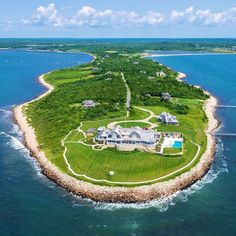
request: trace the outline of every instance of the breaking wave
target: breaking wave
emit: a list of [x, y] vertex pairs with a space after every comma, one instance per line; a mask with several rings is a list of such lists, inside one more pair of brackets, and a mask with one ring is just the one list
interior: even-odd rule
[[15, 135], [22, 140], [23, 134], [23, 133], [20, 129], [18, 125], [14, 124], [12, 124], [12, 128], [10, 129], [9, 133]]
[[10, 110], [0, 109], [0, 113], [2, 113], [6, 116], [10, 116], [12, 113]]
[[0, 132], [1, 137], [2, 136], [4, 136], [9, 139], [8, 140], [6, 143], [7, 145], [8, 146], [16, 150], [27, 150], [20, 140], [17, 138], [5, 132]]
[[4, 145], [15, 150], [22, 155], [25, 159], [33, 168], [36, 172], [35, 178], [36, 178], [41, 182], [45, 183], [50, 189], [51, 186], [50, 181], [43, 175], [37, 161], [32, 156], [29, 150], [25, 147], [24, 143], [23, 134], [18, 125], [13, 122], [13, 114], [10, 106], [9, 110], [5, 109], [0, 109], [0, 121], [1, 127], [4, 130], [0, 130], [0, 136], [4, 137], [3, 141], [3, 145]]
[[10, 110], [0, 109], [0, 122], [6, 124], [10, 124], [10, 120], [12, 119], [12, 112]]
[[4, 109], [0, 109], [0, 124], [2, 129], [3, 127], [3, 130], [0, 130], [10, 135], [16, 136], [18, 138], [22, 140], [22, 133], [19, 128], [13, 121], [13, 111], [12, 113], [11, 108], [9, 108], [9, 110]]
[[9, 134], [4, 132], [0, 132], [0, 136], [3, 136], [7, 138], [6, 145], [7, 146], [21, 153], [27, 162], [33, 167], [36, 172], [36, 178], [38, 178], [44, 182], [47, 181], [47, 184], [49, 181], [42, 173], [37, 161], [31, 155], [30, 151], [26, 148], [22, 142], [22, 137], [18, 138], [17, 136], [17, 138]]

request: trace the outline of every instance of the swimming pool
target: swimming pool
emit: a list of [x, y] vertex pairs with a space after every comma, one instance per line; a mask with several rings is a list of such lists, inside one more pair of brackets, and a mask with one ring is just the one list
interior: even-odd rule
[[175, 141], [172, 147], [175, 148], [182, 148], [182, 142], [180, 141]]

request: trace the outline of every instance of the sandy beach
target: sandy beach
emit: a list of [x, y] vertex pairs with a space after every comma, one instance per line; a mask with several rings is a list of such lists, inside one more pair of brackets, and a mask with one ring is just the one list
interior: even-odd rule
[[[31, 101], [18, 106], [14, 110], [15, 120], [24, 134], [25, 144], [29, 149], [37, 160], [42, 171], [46, 176], [68, 191], [79, 196], [101, 202], [113, 202], [136, 203], [140, 203], [147, 202], [152, 200], [169, 196], [180, 190], [187, 188], [205, 175], [209, 169], [213, 161], [215, 152], [215, 142], [214, 137], [210, 134], [219, 127], [219, 123], [215, 116], [215, 107], [217, 104], [217, 99], [211, 95], [209, 99], [205, 103], [204, 107], [208, 120], [208, 126], [206, 130], [207, 138], [207, 147], [205, 152], [196, 166], [195, 166], [190, 170], [173, 179], [166, 181], [149, 185], [129, 188], [127, 187], [112, 187], [95, 185], [90, 183], [79, 180], [62, 172], [53, 164], [47, 159], [44, 152], [40, 150], [34, 130], [27, 122], [27, 117], [24, 115], [23, 108], [28, 105]], [[47, 88], [47, 92], [32, 101], [40, 99], [49, 94], [53, 89], [54, 87], [44, 81], [44, 75], [39, 77], [39, 82]]]
[[[36, 157], [44, 154], [39, 150], [38, 146], [38, 143], [36, 137], [33, 127], [28, 124], [26, 116], [25, 117], [23, 108], [27, 106], [30, 103], [40, 99], [47, 95], [53, 91], [54, 87], [46, 82], [43, 77], [47, 74], [45, 74], [38, 77], [38, 80], [43, 86], [47, 88], [47, 91], [35, 99], [18, 106], [14, 108], [14, 116], [16, 121], [23, 133], [26, 146], [30, 149], [31, 152], [35, 154]], [[48, 74], [51, 72], [47, 73]]]

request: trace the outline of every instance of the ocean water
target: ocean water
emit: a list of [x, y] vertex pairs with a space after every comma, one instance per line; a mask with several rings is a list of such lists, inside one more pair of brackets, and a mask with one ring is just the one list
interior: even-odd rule
[[[41, 174], [37, 164], [22, 144], [22, 135], [17, 126], [13, 124], [11, 108], [13, 104], [18, 104], [33, 98], [45, 90], [36, 81], [36, 76], [53, 69], [71, 66], [91, 60], [90, 56], [83, 54], [64, 54], [15, 51], [0, 51], [0, 236], [12, 235], [33, 236], [50, 235], [65, 236], [116, 235], [120, 236], [129, 235], [145, 235], [149, 236], [160, 235], [213, 235], [236, 235], [236, 150], [235, 139], [226, 138], [218, 139], [215, 162], [209, 172], [203, 179], [184, 191], [180, 191], [173, 196], [162, 200], [140, 205], [110, 204], [98, 204], [85, 199], [81, 199], [68, 193], [56, 185]], [[235, 98], [236, 86], [236, 56], [199, 56], [165, 57], [160, 58], [160, 62], [189, 75], [188, 82], [200, 85], [207, 89], [217, 96], [223, 105], [236, 104]], [[222, 122], [222, 130], [226, 132], [236, 132], [236, 109], [218, 109], [218, 115]]]

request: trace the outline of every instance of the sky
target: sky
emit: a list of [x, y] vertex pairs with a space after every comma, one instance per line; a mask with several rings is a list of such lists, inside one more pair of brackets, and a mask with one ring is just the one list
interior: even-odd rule
[[236, 0], [136, 0], [54, 0], [49, 1], [43, 0], [9, 0], [0, 2], [0, 37], [4, 38], [13, 37], [41, 37], [45, 38], [50, 37], [77, 38], [197, 38], [209, 38], [236, 37]]

